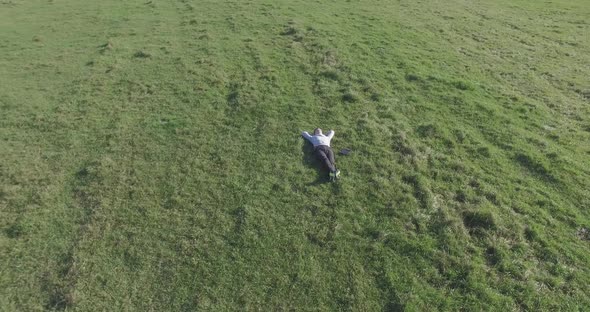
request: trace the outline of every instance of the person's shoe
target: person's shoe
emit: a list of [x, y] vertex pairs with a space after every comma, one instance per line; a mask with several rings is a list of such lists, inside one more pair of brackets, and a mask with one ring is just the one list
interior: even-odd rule
[[333, 182], [337, 180], [339, 178], [340, 174], [340, 170], [335, 170], [337, 171], [331, 172], [329, 174], [329, 178], [331, 182]]

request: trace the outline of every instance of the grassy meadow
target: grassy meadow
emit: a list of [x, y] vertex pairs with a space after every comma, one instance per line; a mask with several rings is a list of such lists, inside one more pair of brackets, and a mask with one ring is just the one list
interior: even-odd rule
[[[0, 0], [0, 311], [434, 311], [583, 311], [590, 306], [590, 9], [587, 0], [431, 0], [128, 0]], [[343, 179], [330, 184], [299, 132], [317, 127], [335, 130], [333, 150], [352, 149], [350, 155], [335, 158]]]

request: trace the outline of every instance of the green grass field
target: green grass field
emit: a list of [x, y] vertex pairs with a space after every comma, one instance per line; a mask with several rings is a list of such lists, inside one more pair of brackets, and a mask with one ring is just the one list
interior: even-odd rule
[[[0, 311], [227, 311], [231, 310], [290, 311], [484, 311], [583, 311], [590, 306], [590, 11], [587, 0], [447, 0], [345, 0], [134, 0], [130, 1], [0, 0]], [[330, 184], [299, 132], [317, 127], [336, 130], [333, 149], [351, 148], [351, 155], [336, 157], [343, 179]]]

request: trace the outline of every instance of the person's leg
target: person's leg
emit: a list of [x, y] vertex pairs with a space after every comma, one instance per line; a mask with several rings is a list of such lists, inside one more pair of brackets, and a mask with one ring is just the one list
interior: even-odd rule
[[333, 150], [329, 147], [327, 147], [327, 155], [329, 159], [332, 164], [333, 170], [332, 170], [330, 175], [332, 180], [337, 179], [339, 178], [340, 172], [336, 167], [335, 163], [335, 159]]
[[316, 157], [332, 172], [336, 171], [333, 164], [330, 160], [327, 154], [327, 151], [325, 146], [319, 146], [315, 149]]
[[327, 147], [327, 155], [331, 163], [334, 170], [331, 171], [335, 171], [336, 169], [335, 163], [335, 159], [333, 150], [329, 147]]

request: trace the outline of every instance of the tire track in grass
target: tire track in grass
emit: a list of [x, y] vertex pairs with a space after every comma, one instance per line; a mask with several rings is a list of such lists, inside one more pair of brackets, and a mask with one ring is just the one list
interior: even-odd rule
[[44, 309], [63, 311], [75, 308], [78, 301], [76, 290], [81, 277], [85, 260], [79, 254], [84, 244], [88, 245], [89, 239], [98, 226], [108, 184], [107, 178], [111, 176], [108, 159], [105, 153], [113, 152], [113, 129], [119, 129], [124, 120], [125, 106], [108, 106], [108, 101], [100, 102], [105, 89], [114, 82], [110, 75], [117, 74], [119, 68], [108, 64], [118, 59], [117, 50], [119, 46], [106, 39], [96, 49], [93, 54], [89, 54], [90, 59], [85, 72], [72, 78], [58, 95], [59, 103], [64, 103], [56, 109], [60, 121], [72, 131], [58, 133], [68, 140], [71, 147], [75, 147], [76, 153], [85, 158], [69, 178], [69, 183], [66, 183], [64, 193], [67, 194], [68, 212], [71, 216], [71, 223], [67, 224], [72, 234], [54, 267], [46, 269], [40, 280], [41, 288], [47, 297]]
[[76, 300], [74, 290], [76, 286], [79, 273], [79, 262], [76, 256], [76, 251], [94, 222], [97, 214], [101, 207], [101, 199], [103, 183], [102, 165], [100, 161], [88, 161], [75, 174], [71, 183], [71, 200], [74, 207], [79, 209], [81, 214], [76, 235], [78, 238], [69, 249], [63, 257], [62, 266], [57, 273], [57, 281], [48, 276], [45, 277], [44, 286], [45, 291], [49, 294], [49, 299], [45, 306], [46, 309], [63, 311], [69, 309], [74, 305]]

